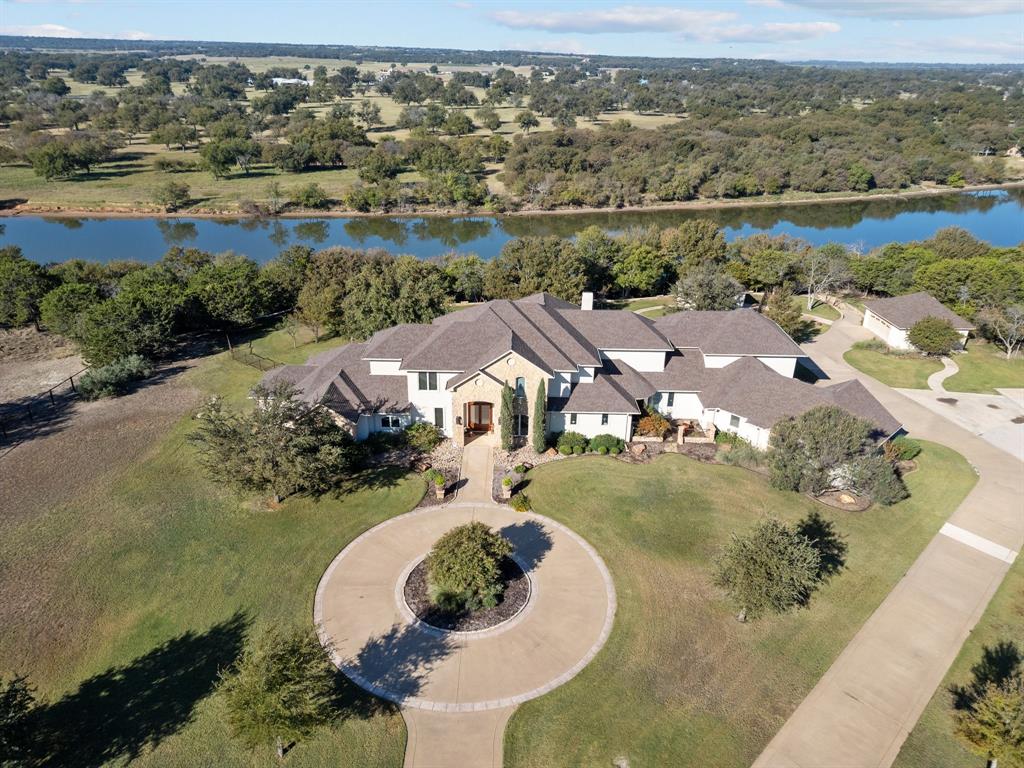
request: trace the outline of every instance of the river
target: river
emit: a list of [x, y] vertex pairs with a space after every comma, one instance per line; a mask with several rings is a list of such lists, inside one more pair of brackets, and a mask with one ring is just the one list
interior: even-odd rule
[[1011, 189], [898, 199], [867, 199], [855, 202], [632, 212], [617, 211], [547, 215], [444, 217], [363, 217], [253, 220], [194, 218], [50, 218], [26, 215], [0, 219], [2, 245], [19, 245], [27, 257], [42, 263], [82, 258], [103, 262], [127, 258], [152, 263], [175, 244], [215, 252], [232, 250], [264, 263], [289, 245], [303, 244], [316, 248], [339, 245], [361, 248], [379, 247], [428, 259], [454, 250], [492, 259], [509, 239], [530, 235], [556, 235], [568, 238], [591, 224], [615, 233], [634, 226], [671, 226], [692, 218], [710, 218], [723, 227], [729, 240], [759, 232], [794, 235], [816, 245], [834, 241], [869, 249], [888, 242], [926, 239], [945, 226], [960, 226], [996, 246], [1012, 246], [1024, 240], [1024, 189]]

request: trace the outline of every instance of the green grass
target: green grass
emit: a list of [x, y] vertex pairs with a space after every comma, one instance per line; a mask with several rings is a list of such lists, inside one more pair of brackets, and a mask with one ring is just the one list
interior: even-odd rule
[[941, 370], [943, 366], [940, 361], [912, 354], [905, 355], [885, 354], [872, 350], [853, 347], [844, 354], [844, 360], [855, 368], [889, 386], [899, 388], [928, 389], [927, 380], [930, 375]]
[[[936, 765], [945, 768], [977, 768], [984, 765], [984, 760], [968, 751], [954, 735], [953, 711], [950, 690], [952, 686], [968, 686], [976, 680], [971, 668], [981, 661], [986, 650], [993, 651], [1004, 643], [1014, 643], [1018, 659], [1024, 658], [1024, 559], [1018, 558], [1014, 564], [979, 622], [968, 637], [957, 658], [904, 744], [894, 764], [894, 768], [931, 768]], [[1017, 670], [1024, 673], [1024, 662], [1018, 662]]]
[[[608, 644], [577, 678], [547, 695], [521, 706], [506, 731], [505, 764], [516, 768], [557, 766], [607, 766], [623, 756], [634, 766], [748, 766], [889, 591], [976, 481], [964, 458], [942, 446], [926, 443], [919, 470], [906, 477], [913, 497], [895, 506], [853, 514], [828, 509], [800, 495], [772, 490], [762, 476], [734, 467], [702, 464], [669, 454], [648, 465], [628, 465], [612, 459], [592, 458], [546, 464], [531, 472], [529, 495], [535, 509], [571, 527], [598, 549], [613, 575], [619, 601], [615, 622]], [[712, 584], [712, 559], [732, 531], [745, 531], [765, 513], [796, 521], [816, 512], [832, 523], [848, 547], [845, 569], [813, 596], [809, 608], [743, 625], [734, 620], [735, 610]]]
[[840, 312], [829, 304], [823, 303], [816, 303], [812, 309], [807, 309], [807, 302], [805, 296], [798, 296], [793, 299], [795, 305], [798, 306], [801, 312], [821, 319], [830, 320], [838, 320], [841, 316]]
[[960, 369], [958, 373], [945, 380], [944, 387], [950, 391], [960, 392], [995, 393], [996, 388], [1024, 388], [1024, 355], [1019, 353], [1008, 361], [1004, 353], [992, 344], [976, 341], [969, 342], [966, 353], [954, 355], [953, 360]]
[[[136, 763], [145, 766], [221, 765], [244, 766], [277, 764], [269, 751], [254, 754], [231, 739], [223, 722], [218, 697], [208, 695], [219, 668], [231, 662], [230, 647], [239, 640], [241, 628], [230, 622], [241, 614], [250, 631], [270, 623], [311, 625], [313, 591], [328, 562], [354, 537], [371, 526], [416, 506], [424, 491], [422, 479], [393, 470], [366, 474], [351, 492], [319, 499], [290, 498], [277, 510], [204, 479], [186, 437], [193, 426], [188, 415], [126, 469], [97, 479], [93, 487], [70, 501], [8, 524], [0, 543], [0, 563], [5, 584], [23, 577], [40, 586], [33, 594], [8, 595], [0, 608], [0, 671], [28, 673], [42, 698], [54, 702], [69, 694], [56, 711], [64, 722], [102, 722], [103, 728], [87, 732], [73, 760], [86, 764], [122, 764], [132, 754], [131, 745], [145, 744]], [[288, 756], [289, 764], [300, 766], [342, 765], [401, 766], [406, 732], [398, 712], [349, 687], [346, 696], [363, 713], [296, 747]], [[260, 373], [221, 354], [206, 360], [188, 376], [197, 387], [241, 403]], [[278, 332], [253, 344], [258, 352], [286, 360], [304, 359], [313, 346], [292, 350], [290, 340]]]

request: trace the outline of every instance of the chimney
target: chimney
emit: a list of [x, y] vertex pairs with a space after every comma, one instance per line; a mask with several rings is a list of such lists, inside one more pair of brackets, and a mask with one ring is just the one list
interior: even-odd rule
[[593, 309], [594, 297], [593, 292], [583, 292], [581, 299], [581, 310], [589, 311]]

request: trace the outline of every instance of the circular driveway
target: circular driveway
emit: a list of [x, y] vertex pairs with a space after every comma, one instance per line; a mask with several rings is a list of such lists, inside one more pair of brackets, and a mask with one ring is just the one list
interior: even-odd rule
[[[571, 530], [546, 517], [485, 503], [453, 503], [445, 506], [419, 510], [388, 520], [358, 537], [334, 559], [318, 584], [313, 614], [318, 634], [341, 670], [356, 683], [377, 695], [406, 706], [435, 711], [470, 712], [509, 706], [540, 696], [572, 678], [592, 659], [609, 635], [617, 604], [609, 571], [592, 547]], [[528, 605], [510, 620], [491, 629], [473, 633], [446, 633], [418, 622], [403, 603], [401, 589], [408, 571], [448, 529], [475, 520], [482, 521], [512, 540], [518, 560], [531, 578], [532, 592]]]

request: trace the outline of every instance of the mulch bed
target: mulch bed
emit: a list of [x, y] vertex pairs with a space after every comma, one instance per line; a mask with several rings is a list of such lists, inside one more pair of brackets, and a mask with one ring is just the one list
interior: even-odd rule
[[530, 584], [527, 576], [516, 562], [508, 557], [502, 561], [500, 576], [506, 587], [499, 603], [494, 608], [484, 608], [473, 612], [451, 613], [442, 611], [430, 603], [428, 593], [426, 560], [419, 563], [411, 572], [404, 587], [404, 597], [408, 606], [421, 621], [441, 630], [460, 632], [479, 631], [495, 626], [515, 616], [528, 602], [530, 594]]
[[[872, 503], [870, 499], [862, 498], [848, 491], [827, 491], [821, 495], [817, 496], [810, 495], [811, 498], [828, 506], [846, 511], [852, 511], [859, 512], [868, 509]], [[840, 497], [845, 495], [855, 500], [851, 503], [842, 501]]]

